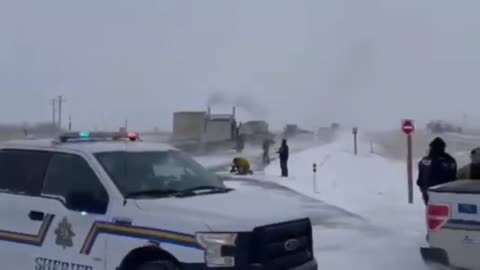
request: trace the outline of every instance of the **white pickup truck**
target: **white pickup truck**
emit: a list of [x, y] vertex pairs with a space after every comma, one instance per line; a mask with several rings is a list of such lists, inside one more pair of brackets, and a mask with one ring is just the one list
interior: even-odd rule
[[480, 181], [476, 180], [461, 180], [433, 187], [429, 191], [430, 198], [427, 210], [427, 217], [428, 237], [429, 247], [424, 247], [420, 249], [423, 260], [429, 263], [446, 266], [450, 268], [476, 270], [480, 269], [480, 214], [479, 210], [480, 206]]
[[67, 270], [205, 270], [209, 269], [300, 270], [318, 270], [313, 251], [312, 225], [305, 214], [289, 202], [267, 199], [263, 193], [247, 192], [226, 187], [218, 178], [187, 155], [167, 145], [139, 141], [136, 133], [116, 132], [69, 132], [50, 140], [25, 140], [0, 143], [0, 256], [0, 260], [5, 269]]

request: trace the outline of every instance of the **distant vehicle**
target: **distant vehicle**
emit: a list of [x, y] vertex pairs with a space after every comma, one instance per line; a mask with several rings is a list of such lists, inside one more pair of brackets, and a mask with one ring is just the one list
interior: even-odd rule
[[427, 124], [427, 130], [434, 134], [444, 133], [447, 132], [462, 133], [463, 129], [460, 127], [448, 122], [440, 120], [435, 120], [437, 121], [432, 121]]
[[264, 141], [268, 139], [273, 139], [274, 135], [270, 132], [269, 128], [269, 124], [265, 121], [259, 120], [251, 120], [253, 121], [248, 121], [239, 125], [239, 135], [243, 136], [246, 142], [250, 144], [259, 145], [263, 144]]
[[283, 135], [285, 138], [289, 138], [302, 134], [312, 134], [313, 132], [301, 129], [297, 124], [286, 124], [284, 128]]
[[438, 264], [456, 269], [461, 269], [480, 270], [480, 214], [479, 210], [480, 206], [480, 181], [476, 180], [460, 180], [434, 187], [429, 190], [429, 204], [427, 207], [427, 213], [428, 239], [429, 247], [424, 247], [420, 249], [422, 257], [426, 263]]
[[225, 186], [221, 180], [184, 153], [168, 145], [138, 141], [137, 133], [117, 132], [68, 132], [54, 139], [12, 141], [0, 145], [0, 213], [3, 217], [0, 222], [0, 261], [12, 269], [144, 270], [215, 269], [283, 269], [316, 270], [317, 264], [313, 254], [312, 226], [310, 220], [297, 208], [282, 200], [266, 200], [263, 193], [242, 192]]
[[193, 152], [204, 147], [206, 152], [218, 149], [235, 149], [238, 133], [237, 122], [235, 118], [235, 108], [232, 114], [211, 114], [210, 109], [207, 111], [189, 111], [175, 112], [173, 116], [173, 133], [171, 138], [171, 142], [174, 146], [186, 151]]
[[335, 122], [331, 124], [330, 127], [332, 130], [336, 131], [340, 129], [340, 124]]
[[240, 128], [240, 133], [248, 135], [261, 134], [268, 134], [269, 132], [269, 126], [267, 122], [265, 121], [258, 120], [254, 120], [252, 121], [248, 121], [242, 124]]
[[319, 140], [323, 141], [324, 142], [330, 142], [335, 137], [336, 131], [337, 130], [330, 128], [332, 127], [321, 127], [317, 129], [317, 133], [316, 134]]

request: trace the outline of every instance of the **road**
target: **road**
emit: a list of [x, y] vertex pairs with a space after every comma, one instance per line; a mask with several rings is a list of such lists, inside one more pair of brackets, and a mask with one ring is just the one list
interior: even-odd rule
[[[411, 242], [408, 236], [403, 243], [399, 239], [405, 236], [400, 233], [380, 227], [359, 215], [302, 194], [275, 183], [259, 180], [257, 181], [251, 178], [243, 179], [235, 176], [235, 179], [226, 180], [225, 184], [230, 187], [243, 190], [264, 193], [266, 199], [273, 197], [284, 200], [291, 204], [298, 204], [312, 221], [314, 242], [314, 252], [319, 264], [319, 269], [334, 269], [338, 270], [353, 269], [351, 265], [360, 262], [357, 269], [373, 270], [388, 269], [392, 270], [401, 269], [425, 270], [429, 269], [418, 260], [418, 251], [417, 242]], [[402, 249], [402, 256], [396, 257], [395, 253], [391, 253], [391, 249], [397, 251]], [[411, 261], [405, 261], [405, 253], [412, 257]], [[372, 262], [376, 254], [383, 259]], [[346, 254], [340, 257], [339, 254]]]
[[239, 176], [234, 178], [224, 178], [224, 183], [230, 187], [247, 191], [257, 192], [261, 192], [269, 196], [288, 201], [290, 203], [294, 203], [299, 205], [311, 219], [313, 225], [325, 227], [350, 226], [353, 224], [359, 225], [365, 222], [361, 217], [337, 207], [327, 204], [321, 201], [302, 194], [280, 185], [271, 182], [267, 182], [250, 178], [243, 179]]
[[[290, 204], [298, 204], [304, 210], [306, 215], [311, 219], [314, 231], [314, 251], [317, 258], [323, 258], [326, 251], [336, 249], [341, 242], [335, 243], [320, 236], [325, 232], [334, 229], [336, 233], [343, 229], [348, 230], [353, 228], [362, 231], [367, 235], [373, 235], [374, 233], [366, 220], [355, 214], [325, 203], [319, 200], [306, 196], [277, 184], [269, 182], [257, 181], [251, 179], [244, 179], [237, 177], [234, 179], [226, 180], [225, 184], [230, 187], [243, 190], [255, 192], [262, 192], [267, 199], [272, 197], [286, 201]], [[324, 262], [319, 261], [320, 266], [324, 266]]]
[[[252, 163], [253, 170], [256, 171], [261, 172], [265, 166], [262, 161], [262, 148], [247, 146], [242, 153], [237, 153], [234, 151], [219, 153], [215, 155], [201, 156], [196, 156], [195, 159], [200, 163], [212, 171], [216, 172], [221, 171], [229, 170], [230, 165], [234, 157], [241, 156], [249, 159]], [[332, 140], [321, 140], [311, 136], [303, 136], [300, 137], [289, 139], [290, 155], [304, 150], [313, 147], [325, 144]], [[271, 148], [271, 161], [275, 160], [277, 157], [276, 152], [278, 145]]]

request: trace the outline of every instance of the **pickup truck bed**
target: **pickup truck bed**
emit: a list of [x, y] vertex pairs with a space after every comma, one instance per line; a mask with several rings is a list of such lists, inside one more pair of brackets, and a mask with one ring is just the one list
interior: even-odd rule
[[480, 180], [459, 180], [454, 182], [453, 182], [435, 187], [431, 188], [430, 190], [431, 192], [440, 193], [445, 193], [466, 194], [480, 194]]
[[427, 208], [427, 217], [428, 237], [429, 247], [421, 248], [421, 255], [425, 261], [446, 264], [454, 268], [480, 270], [480, 228], [480, 180], [459, 180], [453, 182], [434, 187], [429, 190], [429, 204]]

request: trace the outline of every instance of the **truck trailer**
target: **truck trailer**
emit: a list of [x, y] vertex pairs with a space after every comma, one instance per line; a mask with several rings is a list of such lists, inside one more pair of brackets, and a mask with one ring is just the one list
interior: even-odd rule
[[234, 107], [231, 114], [212, 114], [209, 107], [207, 111], [184, 111], [174, 112], [173, 117], [173, 132], [171, 142], [177, 148], [190, 152], [210, 152], [222, 149], [231, 149], [235, 148], [236, 143], [238, 136], [238, 129], [235, 117], [235, 109]]

